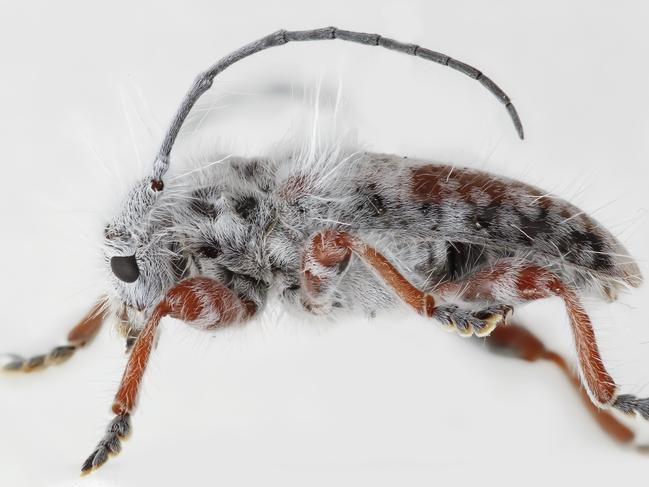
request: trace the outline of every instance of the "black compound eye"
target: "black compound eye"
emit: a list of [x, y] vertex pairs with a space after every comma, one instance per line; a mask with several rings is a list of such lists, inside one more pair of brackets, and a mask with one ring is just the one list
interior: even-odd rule
[[116, 256], [112, 257], [110, 262], [111, 268], [115, 276], [122, 281], [128, 283], [136, 282], [140, 274], [135, 255], [129, 256]]

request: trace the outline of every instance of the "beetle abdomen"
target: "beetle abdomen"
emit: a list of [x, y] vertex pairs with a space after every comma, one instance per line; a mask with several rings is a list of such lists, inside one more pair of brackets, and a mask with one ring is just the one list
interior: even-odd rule
[[532, 260], [545, 260], [557, 265], [574, 266], [605, 280], [639, 286], [642, 281], [640, 270], [621, 243], [607, 230], [585, 213], [566, 201], [521, 182], [479, 171], [442, 165], [424, 165], [409, 168], [409, 191], [413, 200], [420, 204], [430, 205], [436, 214], [438, 231], [452, 241], [472, 243], [503, 249], [514, 250], [520, 255], [528, 254]]

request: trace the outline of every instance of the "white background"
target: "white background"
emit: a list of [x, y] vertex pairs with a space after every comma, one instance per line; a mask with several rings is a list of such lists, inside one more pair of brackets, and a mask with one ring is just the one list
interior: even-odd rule
[[[287, 132], [303, 98], [266, 94], [269, 86], [292, 86], [296, 91], [341, 86], [350, 125], [368, 148], [479, 167], [521, 178], [572, 200], [617, 233], [649, 274], [648, 164], [649, 150], [649, 14], [643, 2], [569, 1], [520, 2], [428, 1], [213, 2], [48, 1], [0, 2], [0, 91], [2, 262], [0, 349], [28, 354], [48, 350], [81, 315], [103, 288], [98, 246], [102, 228], [128, 183], [141, 174], [130, 135], [146, 168], [175, 108], [196, 73], [238, 46], [280, 28], [299, 29], [331, 25], [378, 33], [438, 50], [479, 67], [502, 86], [515, 101], [527, 132], [525, 143], [518, 140], [504, 109], [478, 83], [446, 68], [375, 48], [338, 42], [286, 46], [257, 55], [224, 73], [206, 99], [213, 106], [220, 137], [243, 150]], [[560, 373], [549, 364], [531, 364], [489, 355], [480, 341], [469, 343], [401, 310], [370, 321], [358, 318], [316, 325], [274, 313], [245, 327], [209, 337], [168, 321], [145, 379], [132, 435], [121, 454], [91, 476], [79, 480], [78, 471], [111, 417], [108, 410], [125, 362], [122, 340], [106, 328], [93, 345], [65, 365], [31, 376], [0, 376], [0, 486], [272, 485], [532, 485], [609, 485], [613, 482], [646, 482], [649, 457], [616, 445], [600, 432]], [[613, 305], [592, 305], [602, 351], [610, 370], [626, 392], [649, 396], [647, 291], [644, 287]], [[558, 349], [570, 354], [570, 334], [559, 302], [529, 305], [516, 316]], [[200, 139], [187, 137], [182, 141], [188, 149]]]

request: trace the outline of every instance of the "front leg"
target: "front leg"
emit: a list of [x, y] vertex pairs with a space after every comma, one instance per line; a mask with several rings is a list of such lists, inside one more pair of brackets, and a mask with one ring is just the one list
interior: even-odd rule
[[205, 330], [210, 330], [249, 319], [257, 310], [257, 305], [250, 301], [244, 300], [220, 283], [206, 277], [197, 277], [184, 280], [170, 290], [162, 301], [157, 305], [144, 328], [136, 340], [112, 406], [112, 411], [116, 415], [107, 428], [106, 434], [82, 466], [82, 473], [88, 473], [104, 464], [110, 455], [119, 453], [122, 439], [130, 433], [130, 416], [135, 407], [140, 384], [154, 343], [158, 325], [164, 316], [170, 316], [181, 320], [192, 326]]

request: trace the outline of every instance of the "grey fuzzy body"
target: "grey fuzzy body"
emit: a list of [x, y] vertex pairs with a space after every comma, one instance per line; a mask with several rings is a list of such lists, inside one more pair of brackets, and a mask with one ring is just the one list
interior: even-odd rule
[[[301, 287], [302, 258], [309, 238], [322, 230], [336, 229], [351, 233], [379, 250], [417, 287], [429, 293], [442, 283], [467, 277], [504, 258], [544, 266], [581, 291], [610, 297], [626, 285], [638, 286], [641, 281], [640, 271], [623, 247], [608, 231], [573, 205], [523, 183], [487, 173], [394, 156], [339, 150], [305, 154], [300, 152], [277, 158], [229, 158], [187, 176], [170, 179], [163, 193], [151, 191], [147, 180], [136, 185], [117, 218], [107, 227], [105, 253], [107, 270], [114, 287], [114, 304], [125, 309], [132, 326], [141, 327], [152, 308], [172, 286], [184, 278], [202, 275], [219, 281], [261, 310], [271, 296], [290, 306], [320, 314], [348, 310], [372, 314], [400, 303], [391, 289], [360, 261], [354, 257], [333, 291], [317, 309], [304, 307], [304, 291]], [[112, 256], [135, 254], [143, 277], [130, 285], [115, 278], [108, 267]]]

